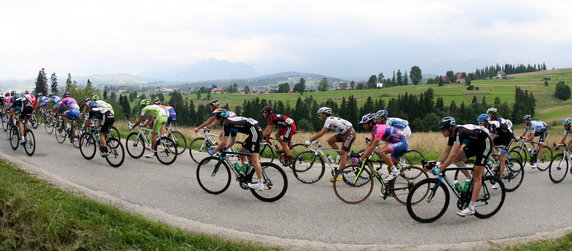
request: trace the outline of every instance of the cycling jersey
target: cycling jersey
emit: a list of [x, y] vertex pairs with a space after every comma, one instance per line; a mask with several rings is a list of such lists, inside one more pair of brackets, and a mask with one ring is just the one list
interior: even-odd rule
[[391, 149], [390, 154], [391, 152], [390, 158], [391, 156], [392, 161], [396, 162], [400, 155], [406, 152], [408, 148], [408, 143], [404, 134], [396, 128], [385, 124], [376, 124], [374, 129], [371, 133], [373, 140], [381, 140], [388, 143], [389, 148]]
[[50, 100], [48, 97], [44, 96], [40, 96], [38, 99], [39, 103], [40, 103], [40, 107], [45, 107], [49, 104]]
[[348, 121], [338, 117], [331, 116], [327, 117], [325, 121], [324, 128], [328, 128], [340, 134], [344, 134], [348, 129], [353, 128], [353, 125]]
[[398, 118], [387, 118], [386, 124], [390, 126], [394, 127], [400, 130], [402, 130], [408, 127], [409, 122], [406, 120], [405, 120]]
[[145, 116], [146, 115], [156, 117], [163, 117], [167, 118], [167, 113], [161, 106], [157, 105], [148, 105], [144, 107], [141, 112], [141, 116]]
[[545, 122], [536, 120], [532, 120], [531, 122], [530, 120], [530, 126], [525, 126], [525, 132], [529, 131], [530, 129], [531, 133], [535, 134], [542, 131], [547, 130]]
[[22, 112], [20, 118], [23, 119], [29, 119], [33, 110], [33, 104], [30, 100], [25, 97], [22, 97], [17, 99], [11, 104], [11, 108], [13, 108], [15, 112], [16, 111]]
[[283, 135], [283, 141], [288, 142], [290, 142], [297, 129], [294, 120], [288, 116], [280, 114], [272, 114], [268, 117], [268, 121], [267, 126], [273, 125], [277, 125], [279, 128], [279, 135]]
[[29, 99], [32, 103], [35, 110], [37, 102], [35, 96], [32, 94], [25, 94], [24, 96]]
[[114, 116], [112, 112], [108, 109], [104, 108], [97, 107], [90, 109], [88, 116], [89, 120], [94, 118], [103, 121], [103, 123], [101, 126], [101, 132], [105, 133], [109, 132], [109, 128], [113, 125], [114, 121]]
[[113, 114], [114, 114], [114, 111], [112, 105], [111, 105], [105, 101], [103, 100], [96, 100], [94, 101], [97, 105], [97, 107], [102, 108], [104, 108], [108, 110]]
[[476, 165], [484, 166], [491, 152], [491, 148], [493, 144], [489, 136], [490, 132], [484, 127], [471, 124], [464, 125], [459, 125], [454, 128], [453, 132], [449, 138], [448, 144], [451, 146], [454, 144], [459, 145], [464, 145], [463, 150], [467, 158], [469, 157], [476, 156], [475, 161]]
[[79, 109], [80, 109], [78, 104], [76, 100], [74, 98], [70, 97], [66, 97], [66, 98], [61, 99], [61, 105], [60, 103], [61, 109], [61, 110], [66, 109], [68, 109], [63, 114], [69, 118], [76, 117], [78, 117], [80, 113]]
[[262, 136], [262, 130], [259, 125], [257, 121], [251, 118], [236, 116], [234, 117], [230, 117], [225, 119], [222, 124], [224, 136], [236, 136], [238, 132], [243, 133], [249, 135], [242, 145], [246, 149], [251, 153], [258, 153], [260, 149], [260, 143]]
[[165, 110], [168, 115], [168, 123], [172, 123], [171, 122], [176, 120], [177, 117], [175, 109], [171, 106], [160, 105]]
[[501, 123], [505, 120], [501, 120], [502, 122], [500, 122], [495, 120], [493, 121], [489, 121], [489, 127], [490, 135], [493, 136], [498, 136], [493, 140], [495, 144], [495, 145], [499, 145], [508, 146], [510, 143], [513, 137], [513, 133], [511, 129], [506, 123]]

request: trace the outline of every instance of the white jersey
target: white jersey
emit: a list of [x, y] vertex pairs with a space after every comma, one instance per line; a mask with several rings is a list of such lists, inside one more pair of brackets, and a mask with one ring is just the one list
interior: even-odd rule
[[338, 117], [331, 116], [327, 117], [325, 121], [324, 128], [328, 128], [332, 130], [337, 133], [343, 134], [344, 133], [349, 129], [353, 127], [353, 125], [348, 121]]
[[108, 109], [113, 115], [114, 113], [114, 111], [112, 106], [108, 103], [102, 100], [96, 100], [95, 102], [97, 105], [97, 107]]

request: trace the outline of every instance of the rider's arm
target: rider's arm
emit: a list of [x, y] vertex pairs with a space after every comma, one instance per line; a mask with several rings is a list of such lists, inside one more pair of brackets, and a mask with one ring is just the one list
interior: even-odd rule
[[324, 135], [324, 134], [328, 132], [329, 128], [325, 127], [323, 128], [321, 129], [323, 130], [321, 130], [316, 134], [312, 136], [309, 140], [310, 141], [314, 141], [318, 139]]
[[[440, 167], [441, 171], [445, 170], [449, 165], [457, 161], [459, 157], [460, 151], [461, 153], [462, 145], [460, 144], [454, 144], [452, 148], [452, 154]], [[448, 147], [450, 147], [449, 145]]]
[[206, 121], [200, 125], [195, 128], [195, 131], [197, 131], [201, 128], [205, 127], [205, 126], [210, 124], [211, 123], [212, 123], [215, 118], [215, 116], [212, 116], [208, 118], [207, 121]]
[[379, 144], [380, 140], [378, 139], [374, 139], [376, 140], [371, 141], [367, 148], [364, 150], [364, 154], [359, 158], [361, 160], [359, 161], [364, 161], [366, 159], [372, 154], [375, 149]]
[[147, 119], [147, 123], [144, 124], [143, 127], [150, 126], [153, 122], [155, 120], [155, 116], [152, 116], [152, 115]]
[[214, 152], [218, 152], [222, 149], [226, 147], [228, 143], [228, 136], [222, 136], [221, 139], [220, 143], [214, 150]]
[[453, 148], [453, 146], [447, 145], [443, 152], [442, 153], [438, 158], [437, 160], [438, 162], [442, 162], [446, 160], [450, 153], [452, 148]]
[[272, 132], [274, 128], [274, 125], [273, 124], [269, 124], [264, 130], [263, 132], [263, 136], [266, 137], [270, 136], [270, 135]]
[[533, 140], [534, 136], [534, 135], [532, 132], [528, 134], [526, 138], [526, 142], [531, 142]]
[[[217, 125], [220, 124], [220, 121], [215, 119], [214, 121], [206, 126], [208, 128], [213, 128]], [[201, 128], [203, 127], [199, 127], [197, 128]]]
[[143, 120], [145, 115], [141, 115], [138, 121], [135, 122], [132, 127], [134, 128], [138, 126]]

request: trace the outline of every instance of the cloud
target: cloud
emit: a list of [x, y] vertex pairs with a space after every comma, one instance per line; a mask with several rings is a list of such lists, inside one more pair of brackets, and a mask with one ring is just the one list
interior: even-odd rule
[[[0, 40], [0, 76], [33, 78], [41, 67], [59, 74], [85, 75], [124, 72], [137, 74], [157, 68], [192, 63], [209, 58], [252, 64], [261, 74], [287, 70], [318, 71], [338, 76], [351, 76], [376, 74], [372, 70], [389, 72], [400, 67], [479, 58], [494, 62], [535, 63], [539, 60], [556, 65], [566, 65], [572, 52], [569, 45], [572, 38], [572, 31], [566, 25], [572, 22], [572, 3], [563, 0], [546, 2], [528, 1], [455, 1], [451, 0], [429, 1], [414, 0], [410, 1], [365, 0], [357, 1], [316, 0], [312, 1], [291, 0], [263, 1], [204, 1], [168, 0], [164, 1], [102, 0], [98, 1], [78, 0], [32, 1], [7, 1], [0, 12], [0, 19], [4, 39]], [[441, 67], [450, 69], [453, 65]]]

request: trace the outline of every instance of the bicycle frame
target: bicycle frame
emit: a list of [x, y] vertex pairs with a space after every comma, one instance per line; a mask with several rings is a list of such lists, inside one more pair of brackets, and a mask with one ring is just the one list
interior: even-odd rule
[[315, 155], [320, 155], [322, 158], [323, 159], [327, 161], [328, 162], [326, 162], [332, 171], [333, 173], [335, 170], [336, 166], [334, 165], [335, 163], [330, 160], [326, 155], [324, 152], [325, 151], [334, 151], [338, 153], [339, 155], [340, 150], [329, 148], [322, 147], [320, 143], [318, 142], [314, 142], [314, 143], [308, 146], [308, 149], [313, 152], [314, 152]]

